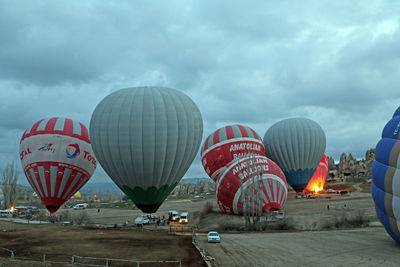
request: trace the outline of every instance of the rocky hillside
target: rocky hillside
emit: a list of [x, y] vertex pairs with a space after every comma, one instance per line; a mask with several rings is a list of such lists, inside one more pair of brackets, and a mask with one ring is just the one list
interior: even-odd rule
[[215, 183], [213, 182], [201, 181], [195, 184], [191, 183], [186, 183], [183, 179], [175, 188], [171, 194], [171, 196], [193, 196], [205, 194], [215, 194]]
[[360, 160], [355, 159], [352, 154], [346, 155], [346, 153], [343, 153], [340, 158], [339, 163], [335, 164], [334, 158], [328, 157], [328, 168], [329, 168], [327, 180], [334, 181], [349, 181], [357, 179], [357, 180], [362, 179], [371, 179], [371, 168], [374, 158], [374, 149], [366, 150], [365, 158]]

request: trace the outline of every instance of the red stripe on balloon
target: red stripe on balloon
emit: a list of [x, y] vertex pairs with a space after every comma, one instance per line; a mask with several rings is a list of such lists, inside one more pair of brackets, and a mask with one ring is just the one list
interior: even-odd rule
[[227, 125], [226, 130], [227, 139], [230, 139], [235, 138], [234, 132], [233, 131], [232, 126], [228, 126]]
[[27, 135], [30, 135], [32, 133], [33, 135], [36, 131], [37, 133], [37, 129], [39, 125], [44, 119], [40, 120], [34, 124], [30, 131], [31, 132]]
[[206, 139], [204, 143], [203, 152], [205, 152], [208, 148], [208, 141], [211, 135], [209, 135]]
[[266, 189], [265, 184], [263, 181], [261, 185], [262, 186], [262, 190], [264, 193], [269, 203], [270, 201], [271, 203], [271, 198], [270, 200], [268, 193]]
[[32, 189], [33, 187], [39, 198], [41, 198], [42, 197], [38, 188], [37, 186], [36, 188], [36, 186], [33, 179], [37, 179], [34, 177], [32, 177], [32, 176], [29, 170], [30, 170], [30, 168], [25, 171], [28, 175], [29, 179], [28, 180], [30, 183], [32, 187]]
[[74, 170], [72, 170], [70, 175], [68, 179], [66, 185], [65, 183], [64, 189], [61, 194], [60, 197], [60, 198], [65, 199], [68, 197], [64, 197], [64, 195], [69, 189], [71, 185], [71, 184], [75, 178], [75, 176], [76, 176], [78, 172]]
[[40, 190], [40, 192], [42, 192], [44, 198], [45, 196], [45, 191], [41, 182], [40, 177], [38, 170], [38, 167], [40, 166], [35, 166], [34, 168], [33, 166], [33, 171], [35, 175], [35, 178], [39, 186]]
[[56, 181], [54, 196], [57, 197], [58, 195], [63, 176], [64, 176], [65, 168], [66, 167], [57, 166], [58, 168], [57, 172]]
[[64, 133], [69, 135], [73, 135], [73, 122], [72, 120], [67, 118], [66, 120], [65, 118], [64, 129]]
[[50, 174], [50, 165], [49, 163], [45, 163], [44, 165], [43, 163], [44, 169], [44, 173], [46, 185], [47, 191], [47, 195], [50, 196], [51, 196], [51, 191]]
[[81, 177], [79, 179], [72, 188], [68, 195], [66, 197], [67, 200], [70, 196], [71, 198], [75, 190], [79, 190], [80, 189], [79, 186], [83, 180], [84, 179], [87, 177], [82, 173], [81, 172]]
[[214, 132], [213, 137], [213, 144], [219, 143], [220, 139], [220, 129], [218, 129], [218, 130]]
[[272, 183], [272, 181], [269, 177], [268, 179], [268, 185], [271, 192], [272, 201], [275, 201], [274, 196], [274, 191]]
[[45, 133], [50, 133], [54, 132], [54, 127], [58, 118], [56, 116], [55, 118], [51, 118], [50, 121], [49, 119], [45, 127], [44, 132]]
[[249, 135], [246, 129], [246, 128], [241, 125], [237, 125], [241, 133], [242, 137], [249, 137]]
[[253, 134], [255, 138], [260, 139], [260, 138], [256, 132], [251, 128], [248, 128]]
[[89, 139], [89, 137], [87, 128], [81, 123], [79, 123], [81, 127], [81, 134], [82, 138], [90, 140]]

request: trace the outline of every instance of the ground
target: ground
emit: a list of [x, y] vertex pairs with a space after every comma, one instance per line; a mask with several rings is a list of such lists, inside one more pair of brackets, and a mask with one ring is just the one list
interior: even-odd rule
[[251, 233], [233, 234], [225, 233], [221, 234], [221, 243], [207, 243], [205, 234], [198, 235], [199, 240], [211, 256], [215, 257], [215, 263], [219, 266], [386, 266], [399, 266], [400, 258], [400, 246], [395, 243], [386, 233], [382, 227], [365, 228], [346, 230], [323, 231], [288, 232], [284, 233]]
[[[24, 258], [41, 260], [44, 253], [48, 261], [65, 262], [71, 262], [71, 255], [87, 256], [103, 258], [138, 260], [142, 260], [182, 261], [182, 266], [204, 266], [202, 259], [198, 251], [192, 245], [191, 235], [176, 235], [170, 234], [166, 231], [157, 231], [141, 230], [133, 228], [109, 229], [90, 229], [78, 226], [62, 226], [51, 224], [34, 225], [30, 224], [14, 224], [2, 221], [0, 224], [0, 229], [7, 230], [0, 232], [0, 247], [4, 247], [15, 251], [15, 257], [18, 259]], [[7, 266], [26, 266], [26, 262], [11, 262], [0, 259], [0, 263], [7, 262]], [[180, 266], [176, 263], [158, 265], [154, 263], [150, 264], [141, 264], [141, 266]], [[136, 263], [125, 263], [113, 262], [112, 266], [136, 266]], [[9, 257], [10, 253], [0, 250], [0, 257]], [[86, 262], [92, 264], [105, 264], [105, 261], [95, 261], [91, 260]], [[78, 262], [84, 262], [82, 259]]]
[[[215, 199], [193, 200], [173, 200], [165, 202], [157, 212], [157, 216], [167, 216], [169, 210], [189, 211], [190, 225], [195, 228], [202, 247], [213, 257], [218, 266], [352, 266], [360, 265], [367, 266], [395, 266], [400, 260], [400, 247], [391, 239], [377, 219], [371, 195], [357, 190], [347, 195], [328, 194], [320, 196], [316, 199], [296, 199], [294, 193], [289, 194], [285, 209], [285, 219], [272, 224], [264, 221], [267, 226], [274, 225], [279, 227], [267, 228], [262, 232], [243, 232], [244, 218], [239, 216], [222, 214], [219, 210]], [[138, 227], [133, 226], [119, 229], [90, 229], [74, 226], [38, 225], [8, 224], [1, 222], [0, 229], [14, 230], [0, 233], [0, 246], [16, 250], [16, 256], [23, 255], [27, 257], [47, 253], [49, 261], [52, 257], [67, 259], [64, 255], [82, 255], [130, 259], [182, 259], [185, 266], [201, 266], [200, 256], [192, 246], [189, 228], [187, 235], [178, 235], [168, 234], [169, 226], [146, 226], [143, 231]], [[91, 208], [82, 211], [69, 209], [70, 217], [85, 213], [91, 222], [97, 224], [121, 224], [127, 222], [131, 223], [143, 213], [138, 210], [103, 208], [99, 211]], [[218, 230], [222, 238], [221, 244], [207, 244], [206, 239], [207, 231]], [[67, 210], [61, 210], [58, 215]]]

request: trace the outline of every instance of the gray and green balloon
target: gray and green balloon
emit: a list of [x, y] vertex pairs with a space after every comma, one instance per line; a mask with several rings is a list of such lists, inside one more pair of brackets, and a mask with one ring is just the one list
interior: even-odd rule
[[156, 212], [159, 207], [168, 196], [189, 168], [198, 151], [202, 139], [203, 125], [201, 113], [195, 103], [185, 94], [177, 90], [160, 87], [134, 87], [119, 90], [105, 97], [97, 106], [92, 115], [90, 123], [90, 135], [93, 149], [99, 162], [106, 172], [126, 195], [130, 197], [138, 208], [147, 213]]

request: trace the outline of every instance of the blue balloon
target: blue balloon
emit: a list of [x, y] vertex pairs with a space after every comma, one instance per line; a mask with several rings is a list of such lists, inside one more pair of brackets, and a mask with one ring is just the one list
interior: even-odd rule
[[393, 117], [400, 116], [400, 105], [394, 113]]
[[382, 132], [382, 138], [378, 143], [375, 150], [375, 159], [372, 165], [371, 173], [372, 175], [372, 182], [371, 189], [377, 215], [384, 226], [387, 232], [396, 242], [400, 243], [400, 132], [400, 106], [394, 114], [392, 119], [386, 124]]

